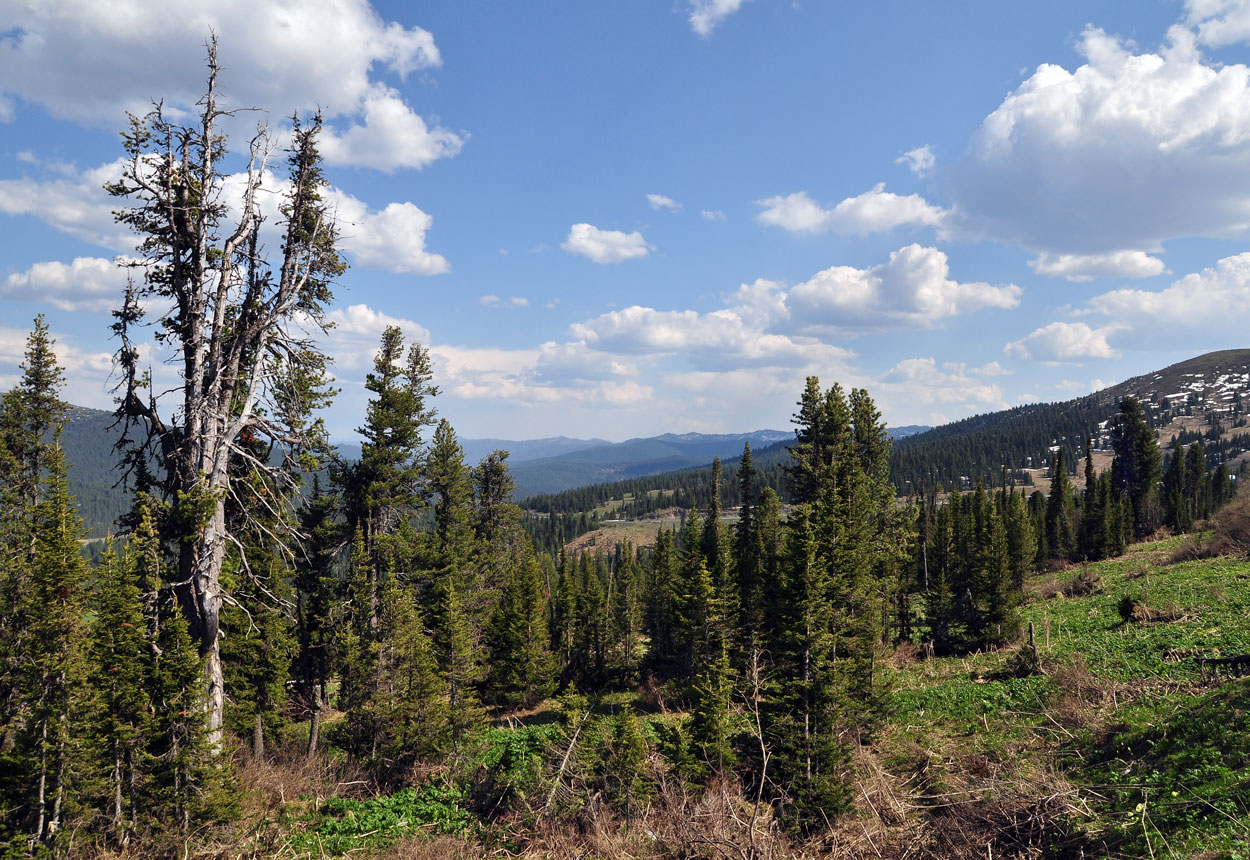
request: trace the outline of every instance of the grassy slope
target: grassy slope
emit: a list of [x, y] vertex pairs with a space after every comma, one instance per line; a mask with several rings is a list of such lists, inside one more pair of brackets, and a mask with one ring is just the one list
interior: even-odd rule
[[[966, 804], [973, 816], [1011, 818], [1011, 792], [1040, 808], [1048, 798], [1063, 826], [1052, 826], [1049, 850], [1057, 856], [1188, 857], [1245, 857], [1250, 824], [1250, 680], [1203, 674], [1194, 657], [1250, 653], [1250, 562], [1225, 560], [1168, 562], [1182, 538], [1134, 547], [1126, 557], [1088, 566], [1099, 577], [1100, 591], [1084, 597], [1047, 596], [1078, 570], [1036, 580], [1022, 615], [1034, 624], [1045, 674], [1017, 678], [1009, 669], [1015, 651], [914, 662], [891, 670], [893, 718], [876, 746], [892, 775], [908, 783], [921, 814], [940, 819], [950, 804]], [[1118, 605], [1126, 597], [1174, 615], [1170, 622], [1123, 623]], [[1019, 828], [999, 828], [997, 855], [1010, 854], [1023, 839]]]

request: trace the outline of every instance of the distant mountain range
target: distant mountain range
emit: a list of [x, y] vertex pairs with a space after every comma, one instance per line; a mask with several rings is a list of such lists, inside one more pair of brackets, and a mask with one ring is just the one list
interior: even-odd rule
[[[794, 437], [791, 431], [762, 430], [737, 434], [669, 434], [614, 443], [605, 440], [556, 437], [534, 440], [460, 439], [467, 463], [474, 465], [493, 450], [509, 450], [509, 466], [517, 486], [516, 499], [585, 485], [706, 465], [718, 456], [727, 459], [740, 455], [746, 442], [760, 449]], [[92, 536], [103, 536], [129, 504], [114, 487], [118, 477], [114, 471], [115, 457], [113, 447], [119, 436], [112, 413], [73, 406], [61, 440], [71, 464], [70, 485]], [[335, 443], [342, 457], [349, 460], [360, 458], [360, 442], [345, 441]]]
[[665, 434], [655, 437], [631, 439], [620, 443], [605, 443], [555, 456], [509, 462], [517, 488], [517, 498], [569, 489], [574, 487], [620, 480], [709, 464], [716, 456], [725, 459], [740, 455], [747, 441], [756, 449], [794, 438], [790, 431], [763, 430], [750, 433], [713, 435], [703, 434]]
[[[930, 428], [914, 425], [890, 428], [896, 441], [891, 464], [894, 481], [903, 490], [922, 485], [998, 480], [1005, 465], [1010, 469], [1045, 466], [1056, 447], [1066, 447], [1072, 457], [1079, 457], [1087, 438], [1095, 439], [1095, 447], [1108, 445], [1107, 427], [1120, 397], [1132, 394], [1141, 400], [1156, 427], [1189, 413], [1220, 417], [1229, 425], [1224, 443], [1211, 442], [1221, 456], [1238, 457], [1237, 431], [1232, 426], [1250, 412], [1250, 350], [1228, 350], [1204, 355], [1132, 379], [1082, 398], [1055, 403], [1031, 404]], [[668, 434], [613, 443], [604, 440], [555, 437], [534, 440], [462, 439], [467, 463], [474, 464], [492, 450], [507, 449], [518, 498], [708, 466], [714, 457], [735, 460], [748, 440], [760, 460], [781, 460], [793, 431], [768, 429], [738, 434]], [[127, 504], [115, 489], [113, 444], [118, 436], [110, 413], [74, 407], [62, 438], [71, 464], [70, 483], [89, 528], [99, 536]], [[360, 456], [359, 442], [342, 442], [340, 452], [348, 459]]]
[[[495, 450], [509, 450], [509, 465], [530, 460], [560, 456], [594, 447], [613, 445], [609, 441], [597, 438], [582, 439], [557, 436], [539, 439], [518, 441], [488, 438], [483, 439], [463, 438], [459, 439], [467, 463], [475, 464]], [[333, 442], [341, 456], [349, 460], [359, 459], [361, 444], [353, 439]]]

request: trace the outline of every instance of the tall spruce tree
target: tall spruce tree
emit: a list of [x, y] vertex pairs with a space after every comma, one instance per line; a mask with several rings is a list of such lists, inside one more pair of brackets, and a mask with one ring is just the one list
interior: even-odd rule
[[1158, 486], [1161, 476], [1161, 457], [1154, 433], [1147, 422], [1143, 408], [1135, 397], [1125, 397], [1120, 400], [1118, 411], [1112, 425], [1112, 444], [1115, 455], [1111, 470], [1113, 487], [1118, 497], [1126, 501], [1125, 512], [1131, 512], [1131, 518], [1126, 520], [1126, 525], [1138, 538], [1147, 535], [1161, 524], [1163, 513]]
[[34, 550], [30, 571], [30, 588], [24, 613], [29, 633], [24, 642], [22, 691], [26, 715], [23, 747], [28, 756], [32, 843], [52, 844], [59, 833], [68, 807], [79, 798], [85, 773], [83, 740], [88, 736], [89, 696], [88, 632], [83, 618], [89, 594], [89, 569], [77, 543], [84, 533], [69, 491], [67, 465], [59, 443], [59, 432], [43, 463], [46, 473], [34, 512]]
[[1076, 549], [1074, 508], [1063, 448], [1056, 450], [1052, 466], [1051, 486], [1047, 497], [1046, 516], [1046, 527], [1047, 545], [1051, 558], [1068, 559], [1074, 555]]
[[64, 375], [57, 361], [46, 323], [40, 314], [27, 340], [20, 382], [0, 398], [0, 751], [11, 748], [21, 722], [18, 718], [23, 706], [19, 683], [30, 648], [39, 646], [29, 643], [33, 564], [37, 534], [36, 513], [43, 493], [46, 468], [56, 455], [54, 433], [63, 423], [68, 406], [59, 398]]
[[485, 683], [490, 702], [510, 707], [530, 706], [542, 700], [553, 691], [554, 664], [547, 646], [545, 602], [537, 561], [531, 553], [527, 553], [511, 567], [486, 633], [486, 640], [490, 656]]
[[444, 575], [439, 584], [438, 609], [439, 623], [434, 636], [435, 647], [448, 689], [448, 715], [452, 748], [457, 756], [467, 735], [479, 727], [484, 717], [480, 704], [479, 685], [482, 678], [482, 657], [469, 619], [463, 608], [453, 578]]
[[1211, 512], [1210, 486], [1206, 453], [1204, 445], [1200, 440], [1192, 442], [1185, 453], [1184, 474], [1183, 484], [1185, 496], [1188, 502], [1191, 523], [1207, 519]]
[[739, 517], [734, 527], [732, 545], [736, 576], [734, 586], [740, 604], [740, 624], [745, 641], [758, 640], [764, 621], [763, 591], [761, 578], [762, 554], [759, 531], [756, 525], [756, 477], [750, 443], [745, 442], [738, 471]]
[[679, 581], [673, 532], [661, 526], [657, 532], [655, 545], [651, 556], [644, 599], [644, 622], [651, 641], [646, 662], [649, 668], [662, 676], [672, 673], [679, 654]]
[[722, 469], [719, 457], [715, 457], [712, 466], [709, 509], [707, 517], [704, 521], [701, 539], [701, 551], [711, 579], [716, 606], [715, 611], [723, 627], [723, 635], [728, 636], [729, 630], [736, 626], [738, 609], [737, 579], [733, 567], [731, 547], [722, 518]]
[[360, 534], [369, 587], [357, 598], [364, 600], [371, 616], [370, 624], [376, 628], [384, 568], [405, 569], [412, 551], [410, 519], [421, 505], [420, 498], [422, 430], [433, 422], [434, 410], [426, 401], [439, 393], [433, 384], [428, 351], [418, 342], [405, 349], [405, 337], [399, 326], [387, 326], [364, 386], [371, 393], [364, 424], [356, 430], [363, 438], [359, 462], [339, 467], [335, 478], [343, 488], [346, 527]]
[[336, 593], [338, 586], [336, 562], [343, 539], [343, 529], [337, 518], [337, 499], [323, 491], [319, 475], [315, 475], [311, 495], [300, 511], [300, 530], [305, 536], [295, 560], [296, 613], [298, 652], [294, 668], [295, 690], [300, 703], [309, 715], [310, 728], [307, 750], [311, 756], [319, 748], [322, 714], [329, 704], [328, 697], [336, 624], [341, 619], [336, 611]]
[[134, 831], [138, 814], [144, 811], [136, 794], [147, 769], [145, 744], [150, 731], [152, 706], [147, 681], [153, 669], [151, 643], [147, 640], [148, 627], [137, 559], [129, 550], [119, 559], [110, 540], [96, 572], [93, 605], [96, 612], [90, 638], [92, 686], [98, 691], [100, 709], [95, 717], [97, 770], [105, 773], [107, 787], [104, 791], [110, 833], [117, 845], [125, 847]]
[[378, 725], [375, 764], [385, 773], [402, 774], [416, 761], [433, 759], [447, 752], [455, 741], [449, 685], [439, 674], [434, 645], [410, 593], [395, 576], [387, 576], [383, 586], [372, 716]]

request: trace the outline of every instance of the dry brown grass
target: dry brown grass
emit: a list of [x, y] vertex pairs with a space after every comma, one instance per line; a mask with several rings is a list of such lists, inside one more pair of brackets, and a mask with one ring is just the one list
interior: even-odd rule
[[353, 853], [351, 857], [360, 860], [477, 860], [487, 855], [481, 845], [465, 839], [448, 836], [438, 835], [434, 836], [412, 836], [401, 839], [392, 845], [376, 853], [366, 854]]
[[895, 646], [888, 658], [889, 664], [895, 668], [903, 668], [914, 664], [920, 661], [924, 654], [922, 648], [910, 642], [902, 642]]
[[1213, 549], [1219, 555], [1232, 554], [1250, 557], [1250, 493], [1244, 493], [1217, 513], [1213, 519], [1214, 529]]
[[1120, 601], [1117, 607], [1123, 622], [1136, 624], [1149, 623], [1163, 623], [1186, 620], [1193, 617], [1192, 613], [1172, 604], [1157, 607], [1153, 607], [1143, 602], [1126, 595]]
[[1060, 733], [1070, 737], [1076, 730], [1095, 727], [1102, 722], [1107, 708], [1115, 701], [1115, 680], [1097, 676], [1091, 672], [1083, 655], [1075, 654], [1063, 661], [1052, 665], [1049, 673], [1052, 680], [1054, 692], [1044, 712], [1049, 723]]
[[706, 790], [693, 792], [678, 779], [663, 778], [650, 805], [627, 822], [596, 794], [575, 817], [541, 819], [524, 831], [521, 855], [528, 858], [601, 858], [605, 860], [632, 860], [636, 858], [725, 858], [729, 860], [767, 860], [813, 856], [785, 838], [773, 818], [771, 808], [766, 802], [757, 806], [745, 797], [735, 781], [714, 782]]
[[1103, 584], [1097, 572], [1084, 566], [1076, 575], [1069, 578], [1062, 578], [1053, 573], [1044, 580], [1030, 587], [1031, 593], [1038, 599], [1047, 600], [1059, 597], [1083, 597], [1103, 590]]
[[1079, 825], [1090, 814], [1083, 795], [1058, 772], [1023, 773], [1018, 762], [968, 754], [960, 756], [942, 755], [912, 744], [912, 767], [900, 775], [883, 766], [876, 753], [866, 748], [855, 752], [857, 812], [838, 819], [821, 839], [801, 846], [806, 854], [848, 860], [887, 858], [894, 860], [980, 860], [987, 858], [1081, 858], [1086, 842]]

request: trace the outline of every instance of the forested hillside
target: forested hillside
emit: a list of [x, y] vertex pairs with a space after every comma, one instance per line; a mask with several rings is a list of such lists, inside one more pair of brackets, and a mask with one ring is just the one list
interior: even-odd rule
[[1206, 354], [1081, 398], [1057, 403], [1032, 404], [957, 421], [899, 441], [891, 456], [891, 478], [901, 493], [916, 492], [929, 487], [969, 488], [981, 479], [989, 486], [1001, 486], [1005, 472], [1008, 480], [1027, 481], [1025, 469], [1048, 469], [1056, 450], [1063, 448], [1068, 466], [1073, 469], [1088, 440], [1099, 450], [1109, 447], [1108, 425], [1120, 399], [1129, 395], [1141, 401], [1151, 427], [1163, 429], [1185, 417], [1197, 416], [1205, 419], [1201, 434], [1212, 462], [1228, 462], [1250, 449], [1250, 430], [1245, 429], [1250, 411], [1250, 350], [1232, 350]]
[[[1141, 402], [1146, 421], [1155, 430], [1167, 458], [1201, 440], [1205, 458], [1212, 468], [1225, 464], [1234, 475], [1250, 466], [1250, 358], [1250, 349], [1207, 354], [1075, 400], [1046, 404], [1033, 404], [973, 417], [936, 428], [903, 428], [905, 432], [891, 431], [890, 476], [899, 496], [972, 490], [979, 481], [989, 488], [1034, 487], [1034, 479], [1046, 484], [1060, 449], [1067, 475], [1078, 478], [1087, 442], [1103, 457], [1110, 451], [1113, 420], [1121, 397], [1132, 396]], [[604, 522], [630, 521], [674, 515], [675, 511], [708, 507], [711, 482], [710, 465], [628, 480], [590, 485], [558, 493], [523, 498], [526, 526], [538, 544], [550, 552], [599, 528]], [[761, 485], [774, 487], [784, 504], [789, 501], [784, 469], [789, 457], [789, 440], [751, 452]], [[730, 510], [740, 503], [737, 487], [729, 482], [721, 487], [721, 504]], [[739, 458], [722, 458], [727, 469], [735, 469]]]

